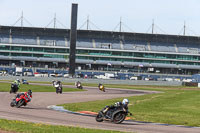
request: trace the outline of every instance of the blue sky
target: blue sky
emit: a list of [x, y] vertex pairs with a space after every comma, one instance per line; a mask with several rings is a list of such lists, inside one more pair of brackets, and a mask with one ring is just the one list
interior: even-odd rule
[[[87, 16], [89, 16], [91, 22], [95, 24], [99, 29], [111, 31], [115, 29], [115, 30], [119, 30], [119, 27], [115, 28], [119, 22], [121, 16], [123, 24], [122, 29], [123, 31], [134, 32], [146, 33], [151, 26], [153, 18], [156, 26], [154, 31], [158, 33], [177, 34], [183, 34], [183, 30], [184, 20], [186, 23], [186, 34], [191, 35], [200, 35], [200, 0], [164, 0], [166, 1], [158, 0], [98, 0], [100, 1], [94, 0], [0, 0], [0, 25], [13, 25], [20, 17], [23, 10], [24, 17], [34, 26], [37, 27], [46, 27], [50, 22], [53, 18], [56, 12], [56, 18], [64, 25], [68, 28], [70, 27], [71, 7], [71, 3], [78, 3], [79, 8], [78, 17], [78, 28], [80, 28], [84, 23], [87, 19]], [[90, 23], [90, 29], [98, 29], [91, 24]], [[28, 23], [24, 22], [24, 26], [30, 26]], [[61, 27], [63, 26], [57, 23], [57, 27]], [[53, 28], [53, 23], [48, 26]], [[85, 24], [82, 28], [86, 28]], [[18, 22], [17, 25], [21, 25]]]

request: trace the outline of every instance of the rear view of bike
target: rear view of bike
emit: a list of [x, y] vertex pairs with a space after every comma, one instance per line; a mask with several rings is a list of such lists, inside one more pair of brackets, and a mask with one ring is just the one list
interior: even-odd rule
[[100, 85], [102, 86], [99, 86], [99, 90], [103, 91], [104, 92], [105, 92], [105, 88], [104, 85]]
[[80, 84], [78, 84], [77, 87], [79, 89], [83, 89], [82, 85]]
[[58, 95], [58, 93], [62, 94], [62, 87], [58, 86], [60, 87], [56, 87], [56, 92]]
[[10, 93], [16, 93], [18, 90], [19, 89], [17, 84], [11, 84], [11, 88]]

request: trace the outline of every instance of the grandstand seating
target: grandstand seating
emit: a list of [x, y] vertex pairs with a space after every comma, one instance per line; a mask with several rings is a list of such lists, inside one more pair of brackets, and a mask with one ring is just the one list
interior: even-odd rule
[[[153, 51], [166, 52], [173, 52], [198, 54], [200, 50], [200, 46], [196, 44], [175, 44], [177, 45], [166, 43], [162, 43], [150, 42], [148, 46], [147, 43], [143, 42], [131, 41], [123, 41], [122, 43], [123, 47], [121, 46], [120, 41], [113, 40], [93, 39], [87, 39], [79, 38], [77, 41], [77, 47], [82, 48], [93, 48], [112, 49], [117, 49], [121, 50], [122, 48], [125, 50], [145, 51], [149, 51], [149, 50]], [[41, 36], [39, 36], [39, 37], [39, 43], [40, 45], [51, 46], [66, 46], [67, 43], [64, 37]], [[37, 44], [37, 38], [36, 36], [20, 35], [12, 35], [12, 43], [18, 44], [35, 45]], [[0, 43], [9, 43], [10, 37], [9, 35], [4, 34], [0, 34]]]
[[143, 51], [147, 51], [148, 49], [148, 48], [147, 44], [143, 42], [131, 41], [125, 41], [124, 40], [123, 45], [124, 50], [128, 50]]
[[17, 44], [24, 44], [28, 45], [26, 44], [31, 45], [36, 45], [37, 43], [36, 36], [24, 36], [16, 35], [12, 35], [12, 43]]
[[111, 49], [112, 47], [112, 40], [103, 40], [95, 39], [96, 48], [107, 49]]
[[154, 42], [150, 43], [150, 46], [152, 51], [167, 52], [176, 52], [176, 50], [174, 44], [161, 43], [157, 43]]
[[200, 50], [200, 46], [196, 44], [189, 44], [191, 45], [185, 44], [176, 44], [178, 49], [178, 52], [183, 53], [187, 53], [198, 54]]
[[89, 48], [93, 48], [93, 45], [92, 40], [86, 39], [77, 39], [76, 47]]
[[112, 49], [121, 49], [121, 47], [120, 43], [112, 43], [111, 46]]
[[65, 41], [63, 36], [63, 38], [59, 37], [58, 39], [58, 37], [54, 37], [40, 36], [40, 45], [55, 46], [65, 46]]
[[9, 43], [9, 35], [4, 34], [0, 34], [0, 43]]

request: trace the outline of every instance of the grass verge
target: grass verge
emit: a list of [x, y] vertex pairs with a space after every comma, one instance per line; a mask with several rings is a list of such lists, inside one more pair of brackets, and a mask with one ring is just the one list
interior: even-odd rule
[[124, 132], [114, 131], [106, 130], [90, 129], [77, 127], [63, 126], [59, 126], [43, 124], [34, 123], [19, 121], [14, 120], [10, 120], [0, 119], [0, 128], [1, 130], [18, 132], [23, 133], [103, 133], [122, 133]]
[[[191, 88], [189, 89], [178, 87], [163, 87], [133, 86], [123, 86], [122, 88], [134, 89], [151, 90], [161, 91], [165, 93], [163, 93], [138, 96], [129, 97], [128, 99], [130, 100], [129, 111], [133, 113], [132, 119], [135, 120], [141, 121], [161, 123], [181, 125], [192, 126], [196, 126], [200, 127], [200, 90]], [[76, 103], [70, 104], [63, 104], [64, 108], [74, 111], [92, 111], [97, 112], [103, 108], [104, 106], [113, 104], [118, 101], [120, 101], [124, 98], [117, 98], [115, 99], [105, 100], [101, 100], [89, 102]], [[114, 88], [117, 86], [111, 85], [109, 86]], [[120, 87], [119, 85], [116, 87]]]
[[[30, 89], [34, 92], [55, 92], [55, 88], [53, 86], [49, 86], [35, 85], [31, 85], [21, 84], [20, 87], [19, 92], [24, 92], [28, 90], [29, 89]], [[11, 83], [0, 83], [0, 92], [9, 92], [11, 87]], [[80, 91], [86, 91], [84, 90], [73, 88], [69, 88], [63, 87], [63, 92], [67, 92]]]

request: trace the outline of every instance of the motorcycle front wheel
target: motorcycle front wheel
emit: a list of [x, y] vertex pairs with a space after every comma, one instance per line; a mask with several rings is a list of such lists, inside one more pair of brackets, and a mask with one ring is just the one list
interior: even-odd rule
[[118, 112], [120, 113], [118, 113], [113, 116], [113, 120], [112, 120], [115, 124], [119, 124], [122, 123], [125, 119], [126, 118], [126, 114], [124, 113]]
[[25, 102], [24, 99], [21, 99], [21, 101], [20, 99], [16, 105], [17, 108], [20, 108], [24, 103]]

